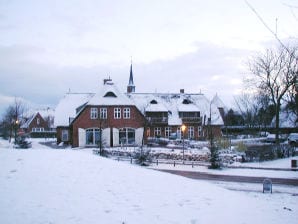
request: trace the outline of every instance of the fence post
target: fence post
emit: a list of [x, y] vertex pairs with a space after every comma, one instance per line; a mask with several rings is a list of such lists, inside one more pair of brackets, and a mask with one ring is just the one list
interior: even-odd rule
[[175, 166], [175, 160], [174, 162], [174, 168]]
[[192, 168], [194, 168], [194, 163], [192, 161]]
[[130, 158], [130, 162], [132, 165], [132, 158]]
[[157, 159], [156, 164], [158, 167], [158, 161]]

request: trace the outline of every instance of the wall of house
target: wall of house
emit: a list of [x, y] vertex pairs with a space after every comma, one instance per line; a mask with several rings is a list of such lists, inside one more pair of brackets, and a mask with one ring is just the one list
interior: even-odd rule
[[[84, 146], [79, 141], [79, 129], [85, 130], [89, 128], [103, 128], [103, 137], [109, 136], [111, 139], [105, 139], [107, 146], [115, 146], [119, 144], [117, 140], [113, 136], [116, 129], [125, 128], [129, 128], [138, 129], [144, 127], [145, 120], [143, 116], [135, 106], [87, 106], [78, 116], [72, 123], [72, 147]], [[100, 108], [107, 108], [107, 119], [90, 119], [90, 110], [95, 107], [98, 108], [98, 113], [100, 110]], [[121, 108], [121, 119], [114, 119], [114, 108]], [[130, 108], [130, 119], [123, 119], [123, 108]]]
[[[178, 135], [178, 129], [182, 127], [180, 126], [173, 126], [163, 125], [153, 124], [147, 127], [146, 137], [157, 137], [154, 135], [154, 131], [155, 127], [157, 127], [161, 128], [161, 135], [158, 137], [167, 137], [166, 134], [166, 130], [165, 132], [166, 127], [170, 127], [171, 129], [171, 133], [177, 133]], [[186, 139], [190, 138], [188, 136], [188, 131], [189, 127], [193, 127], [194, 129], [194, 137], [191, 139], [194, 140], [202, 140], [206, 138], [206, 129], [205, 132], [203, 126], [200, 135], [199, 134], [199, 125], [197, 124], [186, 124], [186, 128], [184, 132], [184, 138]], [[213, 129], [217, 129], [214, 131], [216, 135], [221, 134], [219, 133], [220, 129], [218, 131], [217, 128], [213, 127]]]
[[[70, 144], [71, 142], [71, 136], [72, 138], [71, 133], [69, 127], [62, 127], [60, 126], [56, 128], [56, 132], [57, 144], [60, 144], [62, 142], [65, 144]], [[67, 131], [68, 135], [68, 140], [62, 140], [62, 133], [63, 131]]]
[[[34, 131], [33, 128], [43, 128], [43, 130], [47, 130], [48, 125], [47, 124], [46, 122], [38, 112], [36, 115], [29, 125], [28, 129], [30, 133], [31, 132]], [[39, 123], [38, 121], [39, 119]]]

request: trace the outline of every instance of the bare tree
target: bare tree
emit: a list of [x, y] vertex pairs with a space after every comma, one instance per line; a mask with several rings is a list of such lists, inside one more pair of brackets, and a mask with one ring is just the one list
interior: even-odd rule
[[242, 93], [242, 94], [234, 98], [234, 100], [238, 110], [239, 110], [244, 120], [245, 125], [249, 126], [250, 127], [255, 127], [253, 126], [257, 125], [257, 117], [258, 109], [257, 99], [255, 95], [254, 94]]
[[295, 83], [296, 78], [297, 74], [297, 48], [291, 48], [289, 47], [285, 48], [282, 46], [277, 49], [269, 49], [263, 54], [261, 54], [249, 62], [249, 68], [253, 75], [252, 82], [259, 92], [261, 92], [265, 95], [267, 95], [274, 106], [275, 110], [276, 122], [276, 142], [279, 143], [279, 115], [281, 108], [281, 104], [289, 90]]
[[23, 101], [19, 99], [15, 98], [14, 103], [13, 103], [10, 105], [8, 107], [5, 112], [2, 122], [3, 126], [4, 126], [6, 131], [8, 132], [9, 138], [10, 141], [13, 135], [16, 140], [17, 135], [17, 131], [21, 124], [22, 124], [25, 112], [27, 111], [27, 109]]

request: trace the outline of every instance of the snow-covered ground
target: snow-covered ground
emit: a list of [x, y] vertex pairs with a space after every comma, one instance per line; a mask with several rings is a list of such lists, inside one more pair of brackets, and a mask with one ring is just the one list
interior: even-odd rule
[[[294, 159], [298, 160], [298, 156], [294, 157], [286, 158], [273, 161], [250, 163], [238, 163], [234, 166], [235, 168], [223, 168], [220, 170], [214, 170], [210, 169], [206, 166], [195, 166], [193, 167], [190, 163], [189, 165], [175, 164], [175, 168], [173, 164], [165, 164], [159, 163], [158, 165], [155, 163], [150, 166], [151, 168], [156, 169], [176, 170], [195, 171], [199, 172], [215, 174], [230, 175], [251, 176], [262, 177], [275, 178], [273, 177], [280, 178], [298, 178], [298, 171], [287, 171], [277, 170], [255, 169], [250, 168], [266, 168], [275, 169], [273, 168], [282, 169], [291, 169], [291, 160]], [[240, 168], [236, 168], [237, 164]], [[245, 167], [249, 167], [246, 170]]]
[[70, 149], [62, 150], [50, 149], [33, 140], [33, 148], [24, 150], [14, 148], [6, 141], [0, 140], [0, 223], [10, 224], [15, 223], [29, 224], [34, 223], [123, 223], [127, 224], [134, 223], [187, 223], [191, 224], [206, 223], [250, 223], [259, 224], [296, 223], [298, 218], [298, 190], [294, 187], [288, 187], [288, 192], [276, 192], [263, 194], [261, 188], [255, 186], [254, 191], [249, 184], [219, 183], [190, 179], [169, 174], [127, 163], [104, 158], [94, 155], [91, 150], [79, 149], [74, 150]]

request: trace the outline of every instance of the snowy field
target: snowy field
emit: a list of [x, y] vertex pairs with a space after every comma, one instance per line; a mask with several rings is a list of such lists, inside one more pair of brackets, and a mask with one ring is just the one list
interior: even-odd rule
[[[8, 224], [61, 223], [119, 223], [132, 224], [175, 223], [187, 223], [191, 224], [208, 223], [251, 223], [258, 224], [297, 223], [298, 217], [298, 190], [294, 187], [284, 187], [287, 191], [263, 194], [254, 184], [254, 191], [250, 184], [225, 183], [217, 183], [190, 179], [161, 172], [155, 170], [141, 167], [127, 163], [99, 157], [93, 154], [91, 150], [76, 150], [68, 149], [64, 150], [50, 149], [34, 141], [33, 148], [24, 150], [14, 149], [6, 141], [0, 140], [0, 223]], [[289, 172], [297, 175], [297, 172]]]

